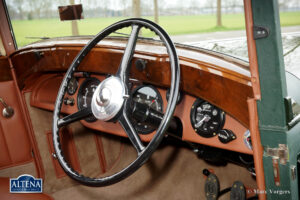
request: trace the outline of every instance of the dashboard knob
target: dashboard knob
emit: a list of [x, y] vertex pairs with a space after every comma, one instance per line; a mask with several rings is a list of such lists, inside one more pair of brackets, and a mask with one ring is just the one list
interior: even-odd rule
[[219, 141], [223, 143], [224, 144], [226, 144], [230, 142], [231, 141], [236, 139], [236, 135], [230, 130], [227, 129], [223, 129], [218, 132], [218, 137]]
[[65, 105], [68, 105], [73, 106], [75, 101], [74, 98], [70, 97], [71, 98], [66, 97], [63, 101]]
[[145, 70], [147, 62], [146, 60], [141, 59], [137, 59], [135, 62], [136, 69], [141, 72]]

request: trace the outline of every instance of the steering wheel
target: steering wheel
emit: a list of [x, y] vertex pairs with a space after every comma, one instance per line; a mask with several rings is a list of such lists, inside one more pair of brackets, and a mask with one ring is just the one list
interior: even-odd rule
[[[177, 53], [174, 45], [167, 33], [158, 25], [146, 19], [133, 18], [117, 22], [109, 26], [96, 35], [80, 52], [74, 60], [66, 73], [59, 90], [56, 101], [53, 116], [53, 142], [57, 159], [65, 172], [72, 178], [83, 184], [91, 186], [104, 186], [116, 183], [124, 179], [133, 173], [145, 163], [156, 149], [162, 140], [173, 115], [175, 108], [179, 90], [180, 74], [180, 70]], [[151, 141], [145, 147], [142, 142], [129, 117], [130, 112], [131, 98], [129, 89], [129, 73], [131, 65], [131, 61], [133, 56], [140, 29], [143, 27], [149, 29], [159, 36], [166, 48], [168, 53], [171, 70], [170, 95], [166, 111], [156, 132]], [[95, 178], [91, 178], [80, 174], [73, 169], [66, 160], [62, 152], [59, 134], [59, 129], [64, 126], [76, 121], [81, 120], [92, 115], [98, 120], [106, 121], [107, 123], [119, 121], [137, 152], [137, 158], [126, 167], [120, 171], [107, 177]], [[88, 53], [103, 39], [110, 34], [125, 27], [131, 27], [131, 32], [120, 64], [117, 73], [109, 77], [102, 81], [95, 91], [92, 98], [91, 106], [67, 116], [60, 118], [62, 104], [64, 95], [67, 87], [77, 68]]]

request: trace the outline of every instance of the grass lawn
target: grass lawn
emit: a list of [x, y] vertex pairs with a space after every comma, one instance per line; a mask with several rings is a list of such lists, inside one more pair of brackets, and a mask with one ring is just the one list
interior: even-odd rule
[[[185, 34], [220, 31], [233, 30], [239, 30], [245, 27], [243, 14], [223, 14], [222, 19], [223, 27], [217, 28], [215, 27], [216, 21], [216, 17], [212, 15], [184, 16], [163, 16], [159, 17], [159, 24], [171, 35]], [[25, 37], [50, 37], [67, 36], [71, 35], [71, 21], [66, 21], [62, 22], [58, 19], [23, 20], [13, 20], [12, 22], [18, 46], [23, 46], [37, 40], [38, 39], [29, 39]], [[107, 26], [124, 18], [120, 17], [113, 17], [109, 18], [96, 18], [86, 19], [78, 21], [79, 31], [80, 35], [94, 35]], [[284, 26], [300, 25], [300, 12], [289, 12], [280, 14], [281, 25]], [[144, 36], [152, 36], [148, 31], [142, 31]], [[148, 19], [153, 20], [153, 17], [144, 17]], [[128, 30], [124, 31], [128, 33]]]

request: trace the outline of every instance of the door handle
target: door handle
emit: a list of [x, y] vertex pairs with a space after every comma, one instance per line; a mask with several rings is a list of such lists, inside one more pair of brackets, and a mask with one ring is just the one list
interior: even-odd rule
[[3, 106], [4, 107], [2, 111], [2, 113], [3, 117], [8, 118], [12, 117], [14, 114], [14, 109], [10, 106], [8, 106], [4, 100], [0, 97], [0, 102]]

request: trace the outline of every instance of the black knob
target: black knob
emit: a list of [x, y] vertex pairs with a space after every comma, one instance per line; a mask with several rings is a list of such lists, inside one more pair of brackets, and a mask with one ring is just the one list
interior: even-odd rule
[[135, 61], [135, 65], [137, 70], [142, 72], [143, 71], [144, 71], [146, 67], [147, 61], [146, 61], [142, 59], [138, 59]]
[[218, 133], [218, 137], [219, 141], [225, 144], [229, 143], [231, 141], [236, 139], [236, 136], [231, 130], [225, 129], [221, 130]]
[[210, 172], [208, 169], [203, 169], [203, 175], [208, 176], [209, 176]]

